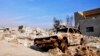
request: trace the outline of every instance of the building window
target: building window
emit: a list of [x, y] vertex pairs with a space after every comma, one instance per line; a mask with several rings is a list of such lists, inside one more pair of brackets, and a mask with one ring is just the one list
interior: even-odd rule
[[92, 27], [86, 27], [86, 32], [94, 32], [94, 28]]

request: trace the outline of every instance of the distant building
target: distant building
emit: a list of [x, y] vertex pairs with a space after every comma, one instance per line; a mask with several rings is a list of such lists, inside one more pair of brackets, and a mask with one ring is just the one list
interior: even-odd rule
[[90, 36], [100, 36], [100, 8], [98, 8], [96, 9], [91, 10], [80, 12], [76, 12], [74, 13], [75, 21], [75, 26], [79, 28], [83, 35], [84, 34]]

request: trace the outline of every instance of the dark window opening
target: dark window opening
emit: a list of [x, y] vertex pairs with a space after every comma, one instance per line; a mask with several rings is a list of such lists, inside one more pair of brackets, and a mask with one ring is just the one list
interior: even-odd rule
[[94, 32], [94, 28], [92, 27], [86, 27], [86, 32]]
[[72, 33], [74, 33], [73, 29], [69, 28], [69, 32]]

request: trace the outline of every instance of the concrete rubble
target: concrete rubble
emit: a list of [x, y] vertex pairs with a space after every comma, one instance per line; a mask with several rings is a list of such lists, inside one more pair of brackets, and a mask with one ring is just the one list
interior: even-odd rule
[[[43, 36], [55, 34], [51, 31], [49, 31], [38, 28], [34, 28], [26, 27], [22, 29], [23, 31], [24, 32], [20, 32], [16, 26], [16, 28], [12, 28], [6, 29], [6, 28], [2, 30], [0, 30], [0, 40], [3, 40], [9, 43], [11, 43], [26, 46], [24, 47], [29, 47], [33, 45], [34, 45], [34, 40], [33, 42], [34, 38], [36, 38], [38, 36]], [[48, 51], [50, 55], [51, 56], [100, 56], [100, 37], [87, 36], [83, 35], [76, 34], [77, 38], [76, 40], [74, 39], [71, 41], [74, 41], [75, 40], [75, 42], [79, 42], [79, 40], [82, 36], [84, 39], [85, 40], [83, 45], [80, 45], [70, 46], [67, 48], [65, 53], [62, 53], [61, 50], [57, 49], [59, 48], [51, 49]], [[71, 36], [70, 33], [69, 36]]]
[[[80, 45], [69, 46], [66, 49], [65, 53], [63, 53], [59, 50], [59, 51], [57, 51], [58, 49], [56, 48], [55, 49], [52, 49], [50, 50], [50, 54], [52, 54], [52, 56], [100, 56], [100, 38], [99, 37], [93, 37], [93, 36], [85, 36], [85, 35], [79, 35], [79, 36], [76, 36], [80, 38], [80, 37], [83, 37], [85, 41], [84, 41], [84, 44]], [[79, 39], [78, 40], [79, 40]], [[56, 51], [56, 52], [55, 51]], [[55, 53], [55, 54], [54, 54]]]
[[42, 36], [49, 35], [49, 32], [47, 32], [44, 30], [39, 28], [35, 28], [25, 27], [23, 29], [22, 28], [23, 32], [19, 32], [22, 31], [17, 29], [19, 28], [17, 27], [13, 28], [9, 28], [7, 31], [7, 28], [5, 28], [1, 30], [0, 31], [0, 40], [4, 40], [8, 42], [13, 43], [20, 44], [26, 47], [28, 47], [32, 45], [33, 45], [34, 41], [33, 41], [36, 36]]

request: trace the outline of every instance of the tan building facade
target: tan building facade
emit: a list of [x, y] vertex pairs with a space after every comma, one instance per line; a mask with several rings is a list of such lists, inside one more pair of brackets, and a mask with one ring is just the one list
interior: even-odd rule
[[82, 12], [76, 12], [74, 13], [75, 21], [75, 26], [79, 28], [82, 33], [82, 34], [90, 36], [100, 36], [100, 8], [98, 8], [96, 9], [90, 10]]

